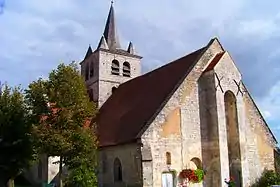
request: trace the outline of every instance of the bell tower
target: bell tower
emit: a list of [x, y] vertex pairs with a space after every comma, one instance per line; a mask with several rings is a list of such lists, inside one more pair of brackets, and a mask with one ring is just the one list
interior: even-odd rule
[[122, 49], [117, 32], [113, 2], [112, 1], [111, 5], [103, 34], [100, 39], [99, 43], [96, 49], [93, 51], [91, 46], [89, 46], [84, 59], [80, 64], [81, 68], [82, 75], [85, 79], [88, 92], [90, 99], [98, 103], [98, 108], [100, 108], [103, 104], [118, 87], [119, 85], [136, 77], [141, 75], [141, 64], [140, 64], [142, 57], [136, 54], [132, 42], [129, 43], [127, 49]]

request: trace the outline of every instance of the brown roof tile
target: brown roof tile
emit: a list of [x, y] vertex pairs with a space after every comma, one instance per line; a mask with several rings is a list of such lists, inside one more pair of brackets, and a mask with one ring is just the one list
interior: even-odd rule
[[138, 138], [148, 125], [149, 125], [185, 78], [195, 64], [206, 48], [204, 47], [190, 54], [172, 62], [148, 73], [131, 80], [119, 86], [112, 96], [106, 101], [100, 109], [97, 119], [98, 136], [100, 147], [113, 145], [130, 142]]

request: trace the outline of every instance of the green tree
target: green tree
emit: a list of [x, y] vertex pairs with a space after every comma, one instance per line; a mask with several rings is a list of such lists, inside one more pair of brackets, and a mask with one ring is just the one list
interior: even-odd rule
[[64, 164], [68, 167], [73, 167], [75, 158], [81, 157], [81, 155], [87, 155], [89, 149], [96, 149], [96, 141], [83, 141], [86, 137], [90, 136], [92, 140], [96, 139], [93, 133], [93, 126], [88, 125], [85, 129], [85, 125], [95, 116], [97, 111], [96, 106], [93, 102], [90, 102], [86, 89], [85, 83], [78, 70], [77, 66], [73, 63], [69, 65], [61, 64], [49, 74], [48, 80], [44, 80], [40, 79], [31, 83], [26, 91], [26, 99], [31, 111], [32, 111], [34, 127], [34, 135], [37, 140], [37, 144], [40, 149], [40, 153], [50, 156], [60, 156], [60, 171], [59, 169], [60, 186], [62, 186], [62, 165]]
[[35, 150], [33, 144], [31, 133], [31, 124], [28, 117], [28, 111], [26, 106], [24, 102], [24, 97], [19, 87], [12, 88], [5, 84], [0, 94], [0, 153], [0, 178], [2, 178], [5, 184], [7, 181], [7, 186], [14, 186], [14, 179], [25, 169], [29, 167], [32, 162], [35, 158]]
[[280, 183], [280, 175], [274, 171], [273, 170], [269, 170], [265, 169], [262, 174], [260, 178], [252, 185], [250, 186], [255, 187], [269, 187], [273, 185], [279, 185]]
[[[96, 137], [94, 134], [94, 129], [90, 128], [82, 129], [82, 132], [79, 133], [79, 137], [78, 137], [81, 142], [84, 142], [84, 145], [86, 145], [80, 153], [81, 154], [73, 154], [74, 156], [69, 158], [67, 164], [67, 165], [69, 169], [69, 175], [66, 180], [66, 183], [68, 187], [86, 187], [90, 186], [94, 187], [97, 186], [96, 167], [97, 169], [97, 156], [96, 152], [97, 148], [96, 145]], [[94, 145], [90, 142], [95, 142]]]
[[94, 168], [92, 166], [91, 168], [85, 165], [81, 165], [78, 167], [74, 168], [70, 170], [70, 173], [68, 177], [67, 178], [66, 183], [67, 187], [90, 187], [96, 187], [97, 185], [97, 181], [96, 172]]

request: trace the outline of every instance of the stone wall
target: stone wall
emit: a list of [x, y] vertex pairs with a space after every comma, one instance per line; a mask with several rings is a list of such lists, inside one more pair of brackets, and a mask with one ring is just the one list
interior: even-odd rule
[[[162, 173], [171, 172], [175, 174], [175, 184], [180, 170], [199, 166], [190, 161], [194, 158], [202, 161], [202, 167], [207, 171], [205, 180], [203, 184], [198, 184], [195, 186], [212, 186], [219, 187], [225, 185], [224, 179], [229, 177], [228, 134], [224, 98], [226, 91], [230, 91], [236, 100], [238, 128], [238, 134], [240, 157], [239, 161], [242, 167], [242, 183], [244, 187], [249, 186], [261, 173], [265, 167], [272, 169], [274, 161], [273, 156], [273, 151], [275, 143], [264, 121], [248, 93], [243, 91], [242, 78], [240, 73], [229, 54], [226, 52], [220, 61], [211, 72], [203, 73], [205, 69], [217, 53], [223, 52], [222, 48], [217, 40], [213, 40], [208, 47], [195, 66], [175, 92], [165, 104], [154, 120], [146, 130], [141, 137], [142, 147], [135, 144], [110, 147], [103, 149], [100, 154], [100, 168], [102, 168], [104, 154], [106, 155], [107, 165], [111, 169], [115, 157], [119, 157], [124, 167], [124, 183], [120, 184], [114, 184], [112, 169], [101, 173], [99, 177], [100, 182], [106, 184], [103, 186], [115, 186], [129, 184], [136, 184], [143, 183], [143, 187], [162, 186]], [[167, 153], [171, 155], [171, 163], [167, 163]], [[218, 84], [218, 78], [220, 81], [220, 87]], [[108, 61], [113, 60], [108, 57]], [[141, 159], [135, 159], [135, 156]]]
[[98, 101], [99, 89], [99, 84], [98, 80], [99, 74], [99, 55], [100, 55], [97, 51], [90, 56], [91, 57], [87, 59], [81, 64], [82, 76], [84, 76], [85, 78], [86, 65], [89, 64], [89, 66], [93, 66], [93, 76], [91, 77], [87, 80], [85, 82], [88, 90], [92, 89], [93, 91], [93, 97], [94, 101]]
[[[161, 186], [162, 181], [162, 173], [168, 171], [177, 171], [177, 176], [182, 169], [189, 168], [193, 166], [191, 159], [196, 158], [201, 159], [203, 164], [202, 155], [201, 132], [199, 102], [199, 91], [198, 80], [208, 62], [214, 55], [223, 50], [216, 39], [215, 39], [193, 69], [172, 96], [142, 136], [143, 149], [149, 149], [150, 147], [152, 158], [152, 164], [148, 164], [144, 161], [142, 165], [143, 169], [144, 187]], [[172, 161], [170, 166], [167, 165], [166, 160], [166, 152], [170, 152]], [[152, 173], [147, 171], [150, 166], [152, 169]], [[170, 123], [171, 117], [174, 122], [175, 123]], [[173, 129], [169, 127], [173, 125]], [[199, 184], [196, 186], [200, 186], [203, 184]]]
[[[36, 186], [39, 186], [44, 183], [49, 183], [58, 184], [59, 181], [58, 180], [59, 164], [56, 162], [58, 162], [60, 157], [48, 157], [45, 155], [41, 155], [40, 157], [40, 161], [32, 166], [29, 170], [24, 173], [25, 178], [31, 183]], [[66, 175], [67, 171], [66, 172], [66, 168], [63, 167], [63, 175]]]
[[[194, 157], [199, 158], [202, 162], [203, 168], [208, 172], [203, 185], [216, 187], [225, 185], [224, 179], [229, 177], [229, 169], [228, 140], [229, 136], [226, 118], [224, 98], [226, 91], [230, 91], [236, 100], [237, 132], [235, 139], [238, 138], [239, 156], [238, 161], [242, 168], [240, 172], [242, 173], [241, 183], [245, 186], [249, 186], [259, 175], [263, 171], [264, 167], [273, 168], [274, 161], [273, 156], [274, 144], [270, 134], [260, 114], [253, 103], [248, 104], [247, 93], [242, 92], [242, 78], [230, 55], [226, 52], [220, 61], [215, 67], [213, 71], [201, 74], [216, 54], [223, 50], [218, 41], [214, 40], [196, 65], [166, 104], [142, 136], [143, 149], [150, 150], [151, 159], [142, 163], [144, 186], [161, 186], [161, 176], [163, 172], [170, 171], [180, 172], [184, 168], [193, 166], [190, 160]], [[170, 167], [166, 162], [166, 152], [170, 152], [172, 160]], [[247, 128], [254, 124], [260, 126], [257, 128]], [[218, 78], [219, 78], [221, 86], [218, 86]], [[230, 141], [235, 141], [232, 136]], [[250, 109], [248, 113], [248, 105]]]
[[279, 174], [280, 174], [280, 154], [279, 149], [276, 148], [274, 151], [274, 160], [275, 164], [274, 162], [275, 167], [275, 171]]
[[[82, 62], [81, 67], [81, 71], [84, 78], [86, 74], [86, 66], [89, 65], [89, 72], [92, 65], [93, 67], [93, 75], [86, 81], [87, 89], [93, 89], [93, 95], [94, 101], [98, 101], [98, 106], [101, 107], [103, 103], [107, 100], [112, 93], [112, 88], [117, 87], [121, 84], [134, 78], [141, 75], [141, 63], [140, 65], [141, 58], [135, 57], [125, 55], [117, 54], [106, 51], [99, 50], [95, 52], [88, 58]], [[120, 75], [111, 75], [111, 71], [112, 60], [118, 60], [120, 67], [119, 71]], [[127, 61], [130, 65], [131, 71], [131, 77], [125, 77], [121, 74], [123, 74], [123, 63]]]
[[[124, 187], [128, 186], [133, 187], [139, 187], [142, 185], [141, 164], [141, 149], [140, 145], [136, 144], [125, 144], [127, 145], [122, 145], [103, 148], [99, 150], [99, 174], [98, 178], [100, 187]], [[117, 157], [120, 161], [122, 166], [122, 177], [124, 179], [120, 182], [114, 182], [114, 162]]]
[[[250, 136], [247, 136], [248, 160], [249, 164], [250, 179], [251, 183], [255, 181], [255, 179], [259, 177], [265, 168], [270, 169], [274, 169], [274, 150], [276, 143], [271, 134], [266, 123], [263, 118], [260, 112], [248, 92], [244, 92], [243, 101], [245, 105], [245, 112], [246, 118], [247, 130], [250, 134]], [[243, 90], [246, 91], [245, 87], [242, 85]]]
[[221, 162], [222, 180], [229, 177], [229, 168], [228, 147], [227, 126], [225, 112], [225, 104], [224, 97], [226, 92], [229, 91], [235, 95], [236, 100], [238, 128], [239, 134], [239, 145], [238, 145], [241, 156], [239, 162], [241, 162], [242, 169], [241, 173], [242, 177], [242, 182], [244, 186], [248, 185], [248, 179], [249, 175], [248, 171], [247, 152], [246, 140], [245, 138], [248, 134], [246, 131], [246, 126], [244, 112], [244, 107], [242, 94], [238, 92], [238, 88], [237, 84], [241, 81], [241, 75], [231, 58], [227, 51], [223, 56], [223, 57], [220, 61], [216, 66], [214, 70], [217, 76], [216, 82], [218, 85], [218, 78], [222, 81], [220, 82], [222, 89], [218, 88], [216, 93], [217, 97], [217, 107], [219, 123], [220, 144]]
[[[221, 81], [221, 85], [223, 89], [223, 93], [221, 89], [217, 91], [218, 111], [218, 115], [221, 141], [220, 145], [222, 161], [222, 171], [226, 172], [228, 169], [228, 162], [227, 164], [228, 157], [226, 147], [227, 140], [226, 139], [226, 126], [224, 102], [224, 95], [226, 91], [230, 91], [235, 94], [237, 102], [237, 108], [239, 131], [239, 136], [241, 156], [242, 173], [243, 181], [243, 186], [248, 186], [254, 182], [261, 174], [264, 168], [274, 169], [274, 158], [273, 160], [275, 142], [265, 122], [248, 92], [244, 92], [245, 88], [243, 87], [241, 75], [229, 54], [227, 52], [215, 68], [215, 72], [219, 78], [223, 78]], [[218, 84], [217, 79], [216, 82]]]
[[206, 171], [206, 176], [204, 182], [205, 185], [212, 186], [219, 186], [221, 182], [221, 167], [220, 144], [219, 131], [218, 120], [216, 95], [215, 78], [214, 71], [204, 73], [199, 80], [199, 97], [200, 119], [201, 133], [202, 151], [202, 155], [203, 167]]
[[[99, 101], [98, 103], [100, 107], [109, 97], [112, 93], [112, 87], [118, 87], [120, 84], [130, 80], [141, 75], [141, 67], [140, 60], [139, 58], [131, 57], [123, 55], [115, 54], [103, 51], [100, 51], [99, 58], [99, 78], [98, 76], [99, 84], [99, 94], [98, 92], [99, 97]], [[118, 60], [118, 61], [120, 65], [120, 75], [112, 75], [111, 72], [111, 66], [112, 62], [114, 59]], [[125, 61], [130, 63], [131, 73], [131, 77], [126, 77], [122, 76], [123, 70], [123, 64]]]

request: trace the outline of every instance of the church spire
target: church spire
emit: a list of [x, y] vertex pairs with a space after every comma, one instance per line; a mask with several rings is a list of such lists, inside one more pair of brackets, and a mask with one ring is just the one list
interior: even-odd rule
[[114, 12], [113, 2], [112, 0], [108, 17], [106, 23], [106, 24], [103, 35], [104, 36], [108, 46], [110, 50], [113, 49], [113, 50], [117, 48], [121, 48], [119, 41], [119, 40], [117, 32], [115, 19]]

